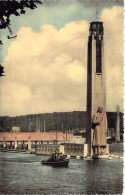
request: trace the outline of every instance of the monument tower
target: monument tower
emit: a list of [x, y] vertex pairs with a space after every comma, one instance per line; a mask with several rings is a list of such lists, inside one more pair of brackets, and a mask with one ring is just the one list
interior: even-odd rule
[[96, 113], [98, 106], [103, 106], [103, 111], [106, 112], [106, 89], [105, 74], [104, 55], [104, 34], [103, 23], [99, 21], [95, 21], [90, 23], [89, 35], [88, 42], [88, 56], [87, 75], [87, 134], [88, 152], [88, 156], [92, 156], [92, 140], [93, 132], [91, 127], [92, 121], [93, 114]]

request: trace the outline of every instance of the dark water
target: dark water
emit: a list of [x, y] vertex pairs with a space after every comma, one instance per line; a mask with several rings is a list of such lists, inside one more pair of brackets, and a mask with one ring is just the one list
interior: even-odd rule
[[[55, 168], [43, 165], [41, 165], [41, 160], [48, 158], [47, 156], [40, 156], [32, 154], [24, 154], [4, 153], [0, 153], [0, 193], [7, 194], [38, 194], [42, 194], [46, 195], [53, 194], [53, 195], [57, 194], [61, 195], [66, 194], [110, 194], [122, 194], [123, 188], [123, 159], [114, 159], [110, 160], [106, 159], [100, 160], [70, 159], [69, 168]], [[118, 144], [120, 145], [111, 145], [112, 149], [116, 147], [117, 149], [117, 155], [118, 153], [122, 154], [122, 145]]]

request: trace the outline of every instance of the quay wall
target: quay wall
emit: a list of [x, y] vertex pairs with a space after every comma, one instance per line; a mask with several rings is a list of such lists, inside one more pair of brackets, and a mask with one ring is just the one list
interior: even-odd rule
[[65, 155], [73, 157], [77, 156], [84, 157], [82, 158], [87, 157], [87, 144], [83, 144], [67, 143], [61, 143], [63, 144], [49, 145], [37, 145], [36, 150], [36, 154], [48, 154], [48, 155], [55, 151], [56, 150], [63, 153]]
[[4, 150], [8, 152], [13, 150], [14, 151], [20, 152], [25, 150], [26, 153], [33, 153], [41, 155], [51, 155], [55, 150], [61, 152], [65, 155], [67, 155], [73, 157], [78, 156], [83, 157], [87, 157], [87, 144], [68, 143], [56, 143], [50, 144], [40, 143], [34, 144], [29, 141], [24, 143], [22, 142], [0, 142], [0, 151], [2, 151]]

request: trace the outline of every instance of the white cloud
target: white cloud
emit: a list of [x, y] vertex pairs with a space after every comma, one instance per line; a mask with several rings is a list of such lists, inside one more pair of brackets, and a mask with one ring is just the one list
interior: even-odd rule
[[116, 109], [116, 105], [120, 105], [122, 112], [123, 110], [123, 8], [121, 7], [115, 7], [111, 9], [105, 9], [102, 13], [101, 19], [104, 23], [105, 35], [105, 57], [106, 71], [106, 75], [107, 83], [106, 81], [107, 89], [107, 109], [110, 110], [114, 110]]
[[[40, 32], [36, 32], [29, 27], [23, 27], [19, 30], [17, 39], [11, 43], [8, 53], [3, 63], [7, 76], [1, 79], [0, 91], [1, 95], [0, 108], [1, 106], [0, 115], [16, 115], [32, 113], [36, 113], [60, 111], [85, 110], [86, 108], [86, 86], [87, 48], [89, 25], [88, 21], [75, 21], [70, 23], [69, 23], [62, 29], [58, 30], [53, 26], [48, 24], [41, 27]], [[118, 7], [104, 10], [101, 18], [104, 22], [105, 28], [105, 41], [106, 45], [105, 47], [107, 74], [107, 110], [114, 110], [117, 103], [118, 104], [122, 105], [122, 54], [123, 50], [122, 45], [122, 8]], [[112, 12], [112, 17], [109, 22], [108, 19]], [[112, 94], [114, 98], [112, 102]], [[113, 80], [115, 80], [115, 86], [113, 81]], [[118, 93], [121, 95], [114, 95]], [[111, 24], [115, 22], [115, 25]]]

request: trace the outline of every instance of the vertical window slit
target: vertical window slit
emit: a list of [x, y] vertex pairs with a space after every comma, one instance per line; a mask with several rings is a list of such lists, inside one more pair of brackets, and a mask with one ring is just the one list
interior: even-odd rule
[[96, 74], [102, 74], [102, 61], [101, 48], [101, 40], [98, 40], [97, 38], [96, 43]]

